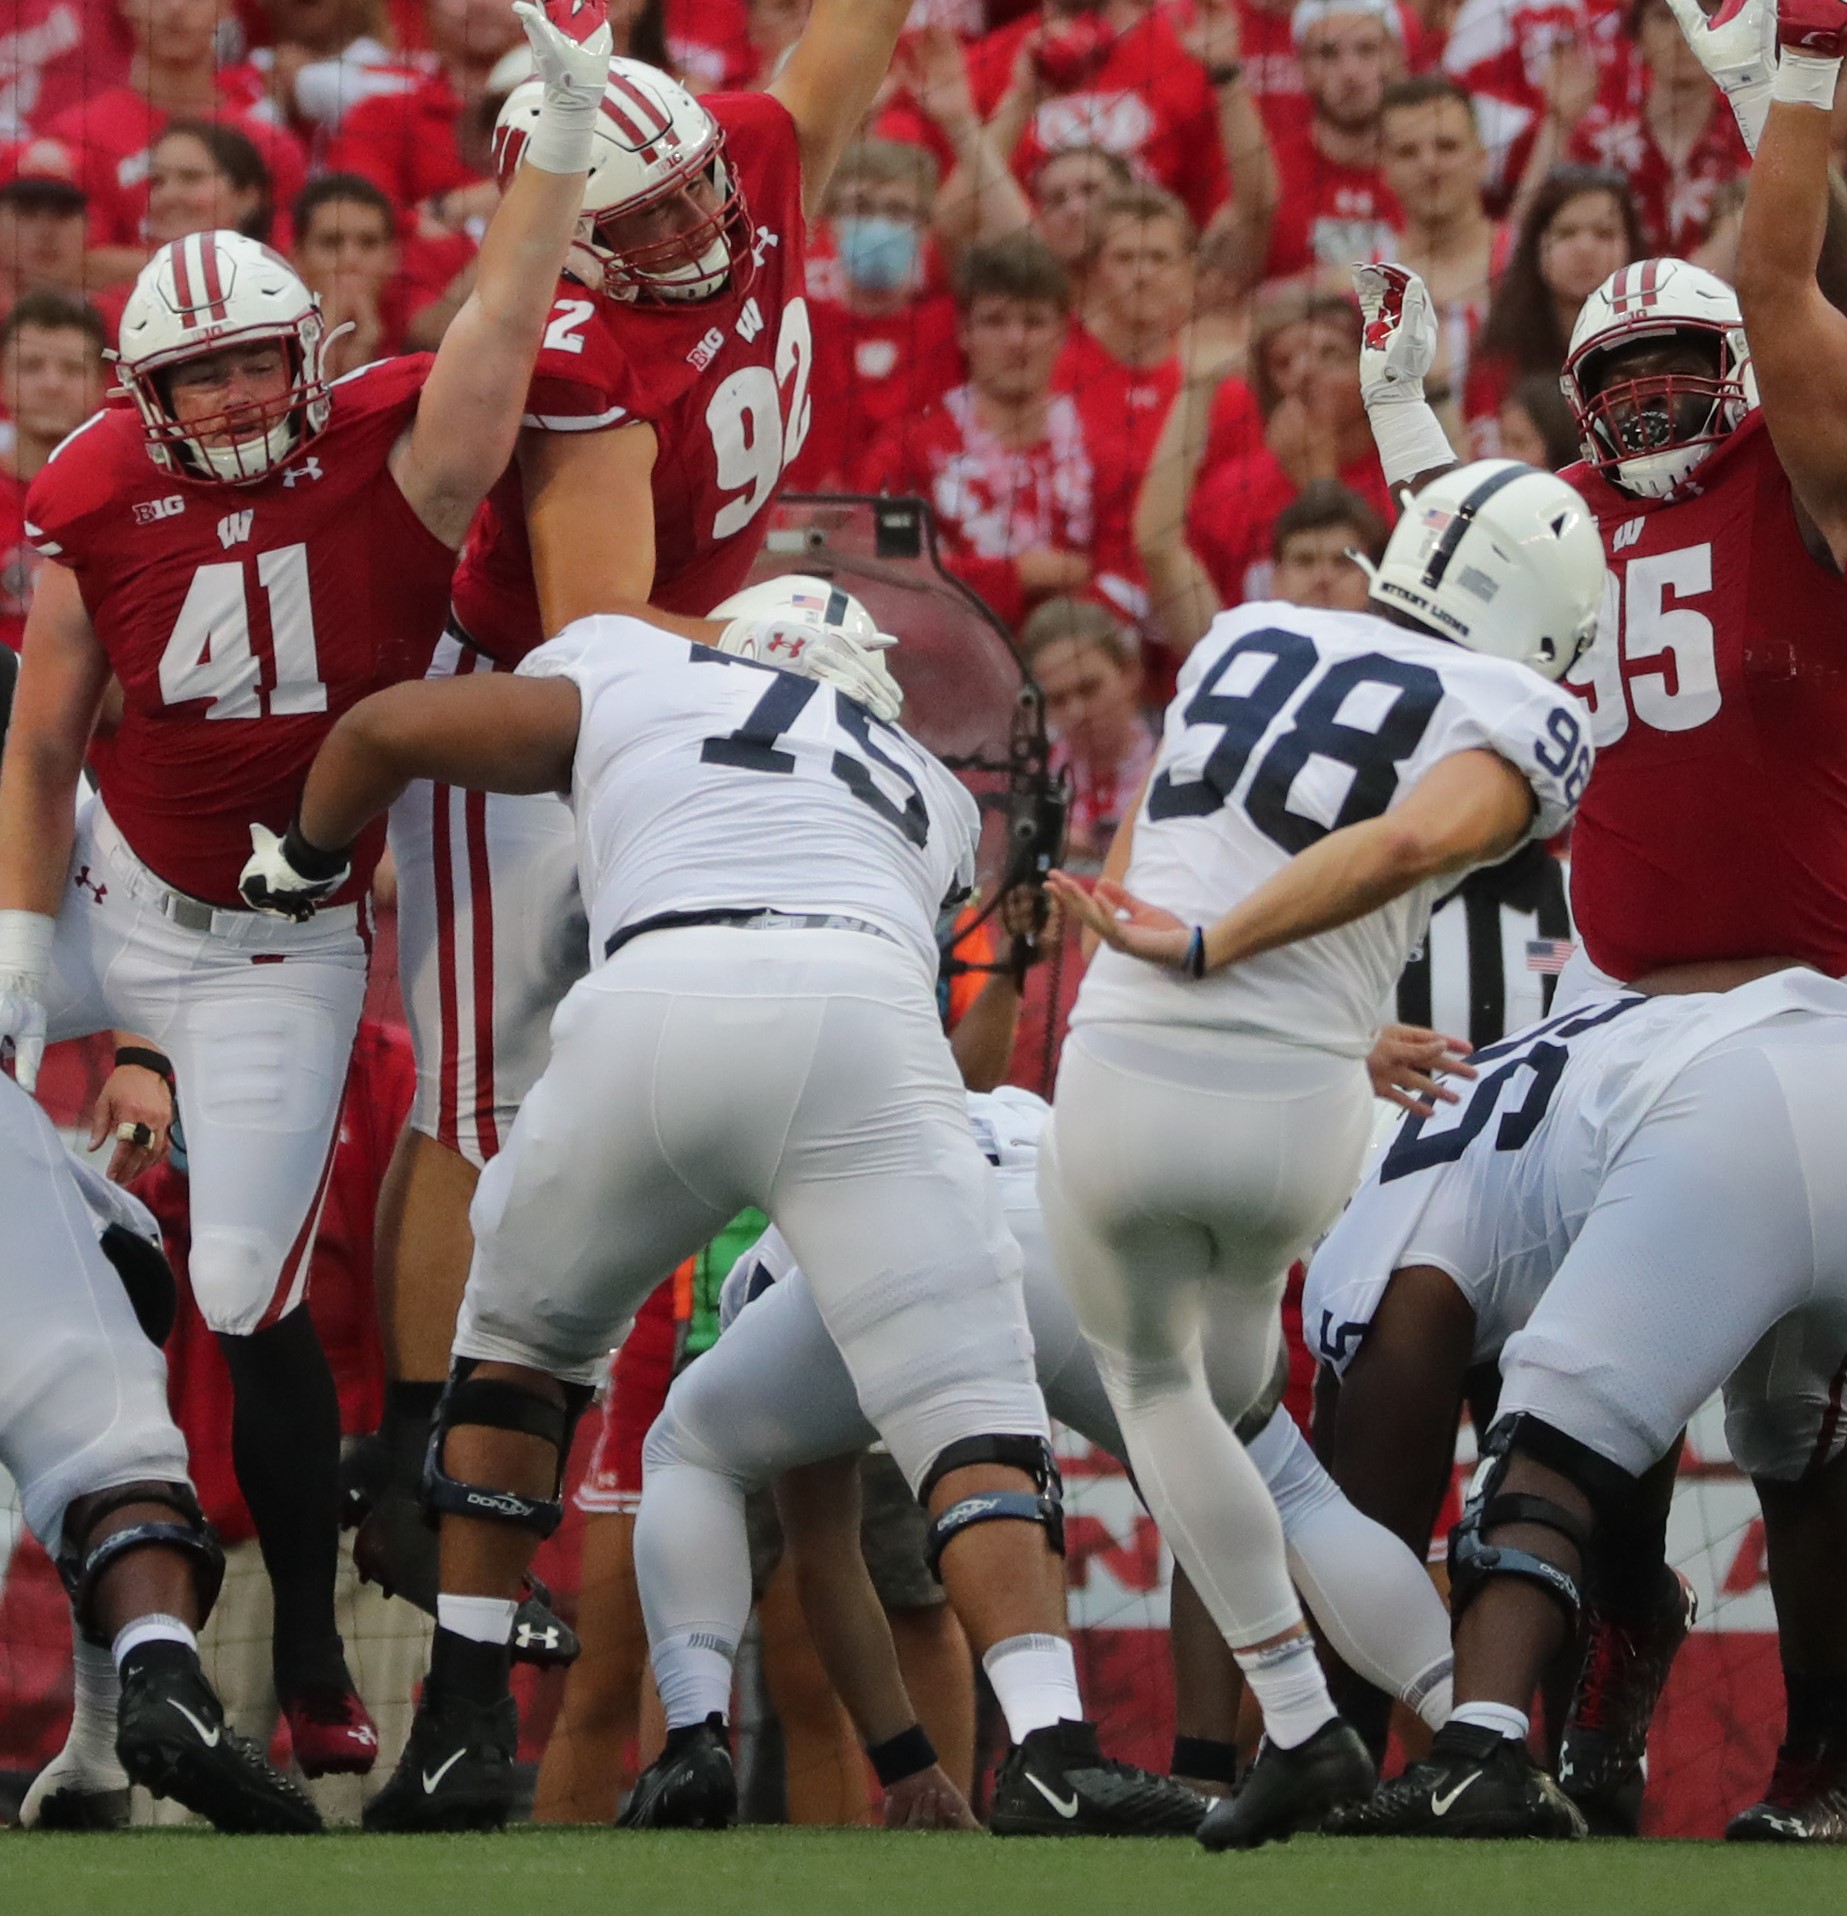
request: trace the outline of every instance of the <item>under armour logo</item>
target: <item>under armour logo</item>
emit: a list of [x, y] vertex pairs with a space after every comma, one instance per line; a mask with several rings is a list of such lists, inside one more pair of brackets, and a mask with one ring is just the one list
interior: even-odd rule
[[556, 1651], [560, 1646], [561, 1632], [557, 1625], [549, 1625], [537, 1630], [529, 1623], [523, 1622], [518, 1625], [515, 1641], [520, 1649], [527, 1650], [538, 1647], [548, 1651]]
[[321, 467], [317, 457], [310, 456], [298, 465], [287, 468], [282, 475], [284, 486], [292, 490], [298, 481], [304, 479], [318, 480], [323, 476]]
[[74, 884], [91, 892], [95, 902], [100, 903], [107, 895], [107, 885], [91, 879], [89, 866], [85, 864], [74, 876]]
[[1618, 552], [1640, 541], [1646, 522], [1644, 517], [1636, 517], [1625, 522], [1615, 530], [1610, 539], [1610, 548], [1612, 552]]
[[766, 228], [759, 228], [753, 241], [752, 248], [753, 263], [760, 268], [764, 264], [768, 249], [779, 246], [780, 242], [779, 235], [775, 232]]

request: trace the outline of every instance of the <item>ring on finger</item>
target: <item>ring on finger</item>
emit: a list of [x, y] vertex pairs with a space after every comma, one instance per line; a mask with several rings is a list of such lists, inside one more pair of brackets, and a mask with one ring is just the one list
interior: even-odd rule
[[116, 1138], [137, 1148], [144, 1149], [151, 1147], [154, 1141], [154, 1132], [148, 1124], [138, 1121], [124, 1121], [116, 1127]]

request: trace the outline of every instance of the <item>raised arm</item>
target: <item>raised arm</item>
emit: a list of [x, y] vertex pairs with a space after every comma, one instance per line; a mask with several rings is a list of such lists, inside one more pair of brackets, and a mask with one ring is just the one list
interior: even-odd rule
[[4, 757], [0, 759], [0, 1049], [13, 1045], [16, 1077], [27, 1090], [34, 1087], [45, 1035], [44, 1001], [57, 911], [64, 895], [73, 836], [77, 784], [110, 672], [107, 657], [93, 630], [73, 571], [49, 561], [40, 572], [26, 626]]
[[1785, 44], [1746, 199], [1738, 259], [1738, 292], [1767, 426], [1800, 505], [1811, 518], [1838, 566], [1847, 562], [1847, 318], [1831, 302], [1818, 276], [1833, 196], [1829, 181], [1830, 113], [1843, 39], [1847, 39], [1847, 6], [1831, 5], [1825, 11], [1839, 18], [1831, 33], [1810, 25], [1808, 44], [1830, 43], [1813, 53]]
[[1198, 976], [1361, 919], [1426, 881], [1497, 861], [1517, 847], [1531, 826], [1535, 801], [1528, 783], [1512, 765], [1491, 751], [1476, 748], [1446, 757], [1426, 773], [1402, 803], [1382, 816], [1330, 832], [1298, 855], [1221, 918], [1204, 927], [1189, 927], [1171, 913], [1136, 900], [1114, 883], [1100, 882], [1094, 895], [1058, 871], [1048, 881], [1059, 900], [1111, 946], [1154, 963]]
[[1435, 311], [1421, 277], [1406, 268], [1390, 263], [1356, 265], [1351, 272], [1362, 310], [1361, 385], [1363, 399], [1388, 487], [1417, 489], [1459, 462], [1425, 393], [1424, 379], [1433, 364], [1439, 340]]
[[938, 191], [933, 223], [939, 241], [953, 252], [968, 244], [1001, 238], [1030, 228], [1034, 211], [975, 104], [960, 39], [948, 25], [929, 25], [907, 34], [898, 47], [897, 70], [921, 111], [927, 114], [952, 148], [955, 163]]
[[[513, 454], [530, 378], [572, 236], [576, 229], [606, 77], [611, 37], [605, 20], [581, 43], [527, 0], [514, 5], [527, 32], [545, 89], [541, 115], [524, 149], [522, 164], [488, 228], [478, 260], [474, 286], [443, 338], [410, 429], [392, 453], [392, 472], [411, 507], [438, 538], [458, 548], [475, 511]], [[561, 21], [570, 22], [572, 0], [547, 0]], [[601, 10], [584, 10], [579, 21], [601, 20]]]
[[1267, 250], [1270, 226], [1281, 195], [1280, 171], [1255, 95], [1244, 78], [1239, 14], [1234, 0], [1194, 0], [1190, 21], [1181, 28], [1182, 43], [1203, 68], [1213, 89], [1217, 121], [1232, 192], [1227, 217], [1238, 229], [1245, 256], [1260, 260]]
[[889, 68], [911, 0], [814, 0], [808, 24], [769, 90], [789, 111], [796, 124], [801, 154], [804, 209], [811, 220], [819, 215], [834, 170], [844, 150], [855, 137]]
[[282, 839], [258, 823], [252, 825], [253, 854], [240, 876], [240, 891], [251, 908], [302, 922], [345, 881], [351, 845], [369, 822], [382, 815], [413, 780], [422, 778], [475, 790], [520, 794], [568, 791], [581, 713], [580, 693], [569, 678], [496, 675], [401, 683], [365, 698], [336, 721], [310, 767], [295, 819]]

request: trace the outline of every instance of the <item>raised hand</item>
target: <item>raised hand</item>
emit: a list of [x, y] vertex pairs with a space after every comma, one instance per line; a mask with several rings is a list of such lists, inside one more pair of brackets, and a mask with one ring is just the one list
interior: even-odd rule
[[[1709, 16], [1696, 0], [1669, 0], [1669, 5], [1693, 53], [1729, 101], [1748, 149], [1754, 153], [1768, 112], [1776, 67], [1780, 24], [1777, 0], [1726, 0]], [[1808, 5], [1790, 8], [1791, 14], [1813, 14], [1825, 25], [1824, 16], [1833, 16], [1836, 30], [1847, 17], [1847, 9], [1810, 0]], [[1789, 44], [1804, 45], [1800, 37]]]
[[1423, 382], [1434, 361], [1438, 344], [1437, 318], [1426, 287], [1417, 274], [1395, 263], [1357, 265], [1351, 270], [1364, 321], [1361, 356], [1361, 392], [1369, 410], [1377, 403], [1421, 402], [1425, 399]]
[[613, 45], [604, 0], [548, 0], [541, 6], [533, 0], [514, 0], [513, 11], [521, 22], [533, 54], [537, 74], [547, 86], [573, 93], [589, 90], [600, 101]]

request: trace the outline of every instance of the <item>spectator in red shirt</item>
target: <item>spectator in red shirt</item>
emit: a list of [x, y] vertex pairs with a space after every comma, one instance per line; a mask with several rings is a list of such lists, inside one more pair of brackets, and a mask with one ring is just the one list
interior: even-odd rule
[[92, 263], [98, 282], [133, 277], [147, 256], [145, 221], [152, 146], [172, 118], [229, 122], [257, 146], [283, 199], [296, 192], [306, 176], [301, 145], [268, 112], [242, 111], [228, 97], [216, 64], [215, 45], [222, 0], [120, 0], [137, 48], [127, 84], [94, 95], [51, 122], [45, 131], [75, 149], [90, 202], [91, 244], [100, 254]]
[[490, 217], [498, 196], [492, 177], [491, 134], [501, 96], [489, 91], [496, 66], [521, 40], [520, 24], [502, 0], [431, 0], [428, 24], [438, 68], [402, 93], [363, 100], [346, 114], [327, 154], [330, 171], [356, 173], [373, 181], [400, 210], [424, 205], [441, 224], [457, 229]]
[[1276, 162], [1281, 178], [1281, 198], [1272, 227], [1264, 277], [1273, 280], [1318, 273], [1344, 281], [1352, 262], [1375, 258], [1399, 222], [1399, 212], [1380, 172], [1381, 118], [1385, 87], [1403, 68], [1402, 26], [1394, 0], [1298, 0], [1292, 22], [1311, 110], [1308, 125], [1277, 144]]
[[1376, 563], [1383, 552], [1389, 533], [1385, 522], [1365, 499], [1336, 480], [1313, 480], [1276, 517], [1271, 540], [1272, 571], [1270, 597], [1300, 607], [1356, 612], [1368, 610], [1369, 578], [1351, 556], [1356, 552]]
[[[1573, 83], [1573, 69], [1581, 68], [1593, 93], [1599, 82], [1599, 66], [1592, 48], [1590, 14], [1584, 0], [1464, 0], [1452, 24], [1442, 57], [1442, 70], [1472, 95], [1489, 158], [1487, 184], [1498, 208], [1505, 206], [1525, 172], [1535, 136], [1541, 138], [1557, 87]], [[1561, 156], [1554, 150], [1545, 166]]]
[[146, 236], [154, 248], [196, 232], [227, 228], [267, 243], [274, 222], [273, 183], [259, 151], [245, 135], [228, 124], [189, 120], [172, 122], [151, 148]]
[[840, 484], [868, 446], [901, 420], [917, 417], [963, 379], [955, 302], [940, 286], [940, 265], [934, 261], [929, 225], [936, 188], [935, 162], [923, 148], [873, 139], [848, 149], [834, 175], [815, 251], [827, 267], [828, 296], [815, 296], [815, 274], [810, 274], [814, 360], [812, 425], [803, 451], [790, 470], [789, 483], [798, 490], [824, 489]]
[[5, 11], [6, 31], [0, 35], [0, 138], [23, 139], [93, 93], [118, 86], [127, 79], [134, 45], [115, 0], [11, 0]]
[[1043, 7], [987, 35], [970, 50], [969, 67], [975, 97], [1002, 152], [1008, 153], [1021, 180], [1031, 180], [1046, 154], [1081, 145], [1101, 146], [1129, 160], [1139, 172], [1182, 198], [1197, 225], [1204, 226], [1227, 196], [1227, 181], [1215, 87], [1205, 65], [1188, 44], [1203, 28], [1209, 34], [1229, 0], [1196, 0], [1184, 15], [1146, 0], [1045, 0]]
[[1056, 258], [1036, 238], [1023, 234], [969, 249], [955, 275], [960, 340], [969, 376], [920, 419], [892, 428], [873, 449], [859, 471], [863, 491], [921, 494], [935, 509], [945, 563], [1012, 626], [1041, 598], [1082, 590], [1091, 577], [1092, 469], [1080, 414], [1070, 398], [1053, 392], [1052, 377], [1071, 311], [1068, 281]]
[[1076, 297], [1083, 298], [1087, 268], [1095, 253], [1097, 216], [1105, 200], [1135, 184], [1135, 176], [1127, 161], [1103, 148], [1084, 144], [1048, 155], [1030, 177], [1030, 195], [1034, 209], [1033, 228], [1065, 268]]
[[1057, 597], [1041, 603], [1021, 628], [1019, 644], [1028, 666], [1045, 694], [1048, 725], [1054, 739], [1053, 768], [1068, 774], [1072, 790], [1065, 868], [1099, 869], [1120, 822], [1135, 799], [1153, 758], [1158, 738], [1142, 709], [1143, 669], [1136, 638], [1100, 603]]
[[1494, 457], [1500, 449], [1495, 417], [1508, 390], [1525, 375], [1559, 378], [1574, 321], [1585, 298], [1622, 264], [1644, 256], [1645, 250], [1632, 196], [1623, 175], [1604, 169], [1567, 165], [1553, 170], [1534, 192], [1508, 262], [1497, 282], [1477, 344], [1463, 401], [1472, 457]]
[[1639, 104], [1604, 98], [1591, 105], [1570, 136], [1569, 158], [1622, 172], [1634, 193], [1646, 253], [1690, 257], [1706, 239], [1713, 220], [1715, 194], [1748, 171], [1749, 156], [1733, 115], [1685, 40], [1666, 0], [1636, 0], [1628, 15], [1644, 74], [1644, 96]]
[[1426, 74], [1395, 82], [1385, 93], [1382, 115], [1382, 177], [1401, 210], [1402, 225], [1383, 256], [1417, 271], [1430, 291], [1440, 330], [1437, 357], [1425, 390], [1431, 394], [1452, 437], [1461, 417], [1461, 400], [1476, 339], [1486, 318], [1490, 287], [1507, 250], [1484, 208], [1482, 192], [1488, 158], [1477, 130], [1474, 103], [1463, 88], [1443, 74]]
[[1282, 509], [1313, 479], [1338, 479], [1389, 519], [1393, 508], [1368, 434], [1358, 384], [1359, 310], [1351, 300], [1296, 288], [1270, 297], [1255, 322], [1249, 364], [1265, 437], [1257, 449], [1200, 472], [1213, 385], [1229, 368], [1205, 366], [1189, 386], [1189, 405], [1176, 405], [1158, 445], [1136, 514], [1137, 535], [1168, 644], [1181, 655], [1192, 648], [1220, 607], [1271, 595], [1273, 528]]
[[0, 166], [0, 306], [8, 307], [22, 294], [43, 289], [81, 298], [85, 282], [87, 198], [79, 182], [75, 157], [57, 141], [30, 140], [12, 152]]
[[251, 101], [268, 100], [284, 120], [304, 136], [317, 163], [324, 157], [325, 144], [347, 111], [368, 97], [402, 95], [422, 76], [414, 57], [394, 50], [384, 0], [261, 0], [271, 44], [253, 48], [246, 62], [226, 76], [226, 83]]
[[[742, 0], [666, 0], [648, 0], [642, 13], [664, 21], [664, 59], [658, 59], [633, 39], [629, 47], [635, 57], [679, 71], [695, 93], [746, 86], [756, 65], [749, 41], [748, 12]], [[621, 38], [620, 24], [612, 20], [618, 42]]]
[[1079, 317], [1072, 327], [1055, 371], [1056, 388], [1071, 395], [1081, 414], [1094, 469], [1094, 588], [1139, 625], [1148, 615], [1145, 581], [1132, 530], [1134, 508], [1161, 426], [1179, 385], [1178, 339], [1193, 309], [1196, 233], [1183, 203], [1158, 188], [1142, 185], [1105, 200], [1097, 219], [1097, 241]]
[[24, 505], [29, 484], [59, 443], [103, 404], [105, 328], [93, 307], [56, 291], [41, 288], [22, 295], [0, 326], [0, 404], [12, 426], [11, 443], [0, 456], [0, 643], [18, 652], [39, 560], [24, 535]]

